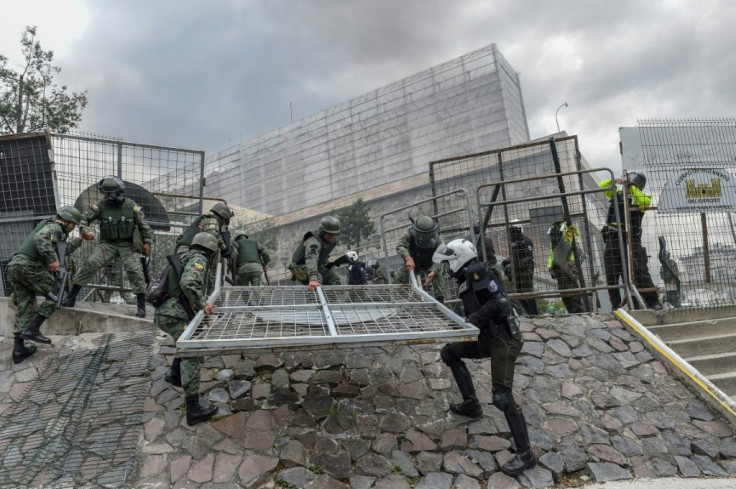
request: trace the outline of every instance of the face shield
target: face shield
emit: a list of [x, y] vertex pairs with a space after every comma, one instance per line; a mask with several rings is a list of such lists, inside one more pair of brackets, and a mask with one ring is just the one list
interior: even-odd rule
[[438, 236], [436, 230], [424, 231], [414, 228], [412, 232], [416, 245], [420, 248], [429, 249], [435, 249], [439, 241]]
[[456, 274], [464, 268], [469, 263], [477, 258], [476, 249], [470, 241], [462, 239], [457, 239], [452, 241], [448, 244], [440, 243], [432, 257], [433, 262], [440, 263], [447, 260], [452, 272]]
[[125, 199], [122, 192], [118, 190], [119, 191], [108, 192], [104, 192], [104, 199], [107, 204], [111, 206], [120, 206], [124, 203]]

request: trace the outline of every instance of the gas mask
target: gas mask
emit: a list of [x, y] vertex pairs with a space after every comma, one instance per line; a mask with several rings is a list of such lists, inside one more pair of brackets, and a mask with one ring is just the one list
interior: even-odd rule
[[110, 206], [117, 207], [123, 205], [125, 198], [120, 190], [113, 192], [105, 192], [104, 197], [106, 204]]

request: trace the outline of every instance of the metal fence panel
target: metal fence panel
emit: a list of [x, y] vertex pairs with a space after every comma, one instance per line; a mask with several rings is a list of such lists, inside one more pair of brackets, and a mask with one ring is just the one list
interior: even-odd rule
[[[153, 276], [163, 267], [166, 255], [173, 252], [175, 237], [202, 211], [204, 198], [203, 179], [204, 151], [133, 143], [113, 139], [64, 134], [30, 134], [0, 138], [0, 172], [2, 176], [0, 192], [0, 272], [3, 276], [2, 294], [9, 295], [9, 285], [5, 280], [7, 263], [20, 244], [40, 219], [53, 216], [57, 208], [66, 205], [74, 205], [84, 212], [102, 197], [97, 190], [97, 183], [107, 175], [115, 175], [126, 181], [126, 195], [141, 205], [154, 232], [150, 272]], [[121, 295], [127, 290], [121, 264], [116, 260], [99, 273], [89, 288], [85, 289], [80, 297], [120, 302], [124, 299], [113, 295], [117, 290]], [[72, 256], [72, 271], [90, 256], [97, 242], [86, 242]]]

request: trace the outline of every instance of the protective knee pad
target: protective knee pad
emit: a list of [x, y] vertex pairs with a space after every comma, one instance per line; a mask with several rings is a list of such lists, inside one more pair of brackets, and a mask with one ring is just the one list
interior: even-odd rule
[[504, 412], [511, 408], [516, 406], [514, 398], [511, 390], [506, 388], [502, 389], [494, 389], [492, 396], [492, 404], [500, 410]]

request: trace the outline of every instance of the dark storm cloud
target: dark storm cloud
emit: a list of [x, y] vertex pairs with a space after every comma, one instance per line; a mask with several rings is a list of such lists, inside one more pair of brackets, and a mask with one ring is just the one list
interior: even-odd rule
[[732, 2], [579, 1], [575, 2], [394, 0], [348, 1], [322, 0], [229, 1], [162, 1], [90, 2], [91, 23], [65, 59], [58, 61], [73, 89], [88, 88], [90, 101], [82, 129], [137, 141], [204, 149], [210, 154], [290, 123], [290, 100], [295, 120], [494, 42], [521, 76], [531, 135], [537, 138], [556, 131], [555, 110], [565, 101], [570, 105], [559, 112], [560, 128], [579, 135], [583, 151], [593, 165], [621, 166], [617, 148], [619, 126], [634, 126], [639, 118], [733, 116], [736, 95], [732, 85], [735, 56], [732, 49], [736, 35], [731, 25], [736, 12]]

